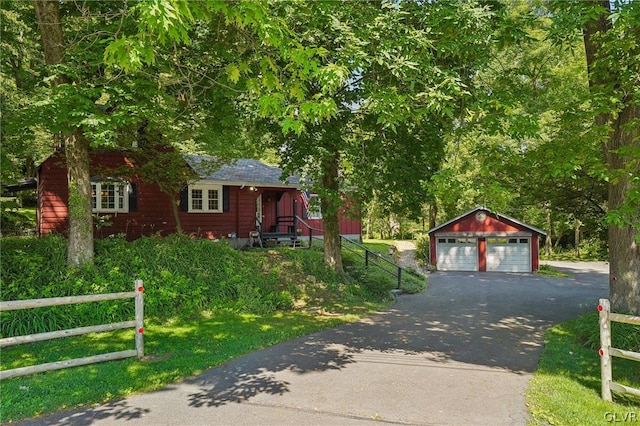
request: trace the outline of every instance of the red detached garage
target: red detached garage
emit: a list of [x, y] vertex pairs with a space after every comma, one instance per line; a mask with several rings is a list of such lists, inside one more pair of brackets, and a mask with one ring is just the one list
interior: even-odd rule
[[517, 272], [536, 272], [539, 267], [539, 235], [547, 235], [544, 231], [504, 215], [494, 213], [483, 207], [477, 207], [472, 210], [428, 231], [430, 242], [430, 262], [442, 271], [482, 271]]

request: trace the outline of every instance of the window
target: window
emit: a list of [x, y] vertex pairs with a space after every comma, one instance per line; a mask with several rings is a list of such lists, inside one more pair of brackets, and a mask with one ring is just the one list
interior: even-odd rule
[[446, 243], [446, 239], [444, 238], [439, 238], [438, 241], [438, 243]]
[[188, 212], [213, 212], [217, 213], [223, 211], [222, 200], [223, 193], [222, 186], [213, 184], [201, 183], [199, 184], [189, 185], [188, 198]]
[[91, 182], [92, 192], [92, 212], [129, 212], [129, 191], [130, 185], [126, 182], [110, 180], [106, 180], [104, 181], [97, 181]]
[[456, 241], [459, 244], [466, 244], [471, 243], [475, 243], [478, 241], [474, 238], [457, 238]]
[[505, 244], [507, 243], [507, 239], [505, 238], [488, 238], [487, 241], [488, 244]]
[[307, 214], [308, 219], [322, 219], [322, 214], [321, 210], [320, 201], [317, 194], [310, 194], [309, 199], [308, 216]]
[[522, 244], [528, 244], [529, 240], [525, 238], [526, 239], [521, 239], [518, 241]]

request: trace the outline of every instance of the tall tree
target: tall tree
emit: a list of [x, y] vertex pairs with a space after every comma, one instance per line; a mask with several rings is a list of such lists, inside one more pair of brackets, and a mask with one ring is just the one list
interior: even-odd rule
[[[91, 200], [91, 186], [89, 160], [89, 141], [85, 138], [82, 128], [64, 123], [60, 137], [65, 149], [65, 155], [67, 159], [69, 195], [69, 230], [68, 261], [69, 265], [78, 266], [87, 262], [92, 262], [94, 257]], [[65, 44], [59, 6], [59, 2], [54, 0], [34, 0], [33, 2], [40, 30], [45, 60], [46, 64], [51, 66], [64, 65], [65, 59]], [[60, 74], [51, 80], [53, 85], [58, 87], [71, 85], [73, 81], [66, 75]]]
[[[294, 98], [281, 123], [286, 135], [280, 140], [285, 168], [308, 171], [322, 198], [323, 219], [325, 224], [325, 262], [340, 272], [338, 210], [344, 206], [343, 194], [353, 194], [354, 187], [361, 204], [375, 198], [384, 199], [388, 212], [419, 215], [422, 201], [429, 196], [425, 182], [437, 166], [442, 150], [444, 132], [450, 130], [468, 92], [465, 84], [478, 62], [486, 59], [489, 51], [486, 41], [492, 39], [499, 10], [494, 10], [481, 2], [440, 2], [436, 3], [404, 2], [397, 4], [382, 2], [352, 3], [310, 2], [294, 9], [285, 9], [285, 18], [296, 31], [302, 44], [315, 46], [327, 53], [320, 58], [320, 72], [301, 82], [303, 97], [298, 103]], [[309, 114], [307, 103], [319, 98], [332, 106], [328, 116]], [[290, 128], [295, 135], [286, 134]]]
[[582, 34], [585, 48], [591, 101], [594, 106], [595, 124], [599, 133], [608, 171], [608, 206], [607, 223], [609, 228], [610, 298], [614, 309], [640, 314], [640, 63], [637, 58], [640, 53], [640, 4], [636, 2], [599, 0], [591, 0], [587, 2], [552, 2], [556, 35], [562, 37], [574, 37], [577, 31]]
[[[230, 81], [243, 91], [250, 120], [261, 117], [278, 124], [282, 137], [265, 139], [282, 154], [285, 171], [306, 172], [321, 194], [326, 244], [325, 261], [337, 270], [341, 270], [337, 214], [342, 206], [344, 192], [360, 181], [376, 176], [375, 166], [385, 162], [381, 153], [397, 160], [386, 174], [410, 185], [396, 185], [412, 194], [416, 185], [423, 192], [419, 167], [405, 167], [412, 162], [398, 161], [404, 158], [425, 158], [411, 153], [429, 151], [433, 146], [420, 138], [418, 128], [425, 123], [452, 122], [467, 91], [466, 85], [479, 58], [485, 59], [497, 28], [494, 24], [501, 12], [501, 6], [494, 2], [471, 1], [459, 2], [385, 2], [346, 3], [308, 1], [274, 3], [260, 2], [184, 2], [176, 0], [169, 2], [142, 2], [131, 10], [139, 22], [137, 33], [121, 35], [107, 50], [108, 61], [126, 70], [137, 69], [144, 63], [155, 63], [154, 41], [188, 44], [194, 40], [191, 30], [198, 21], [221, 16], [226, 24], [234, 26], [255, 41], [242, 46], [252, 54], [224, 66]], [[415, 144], [393, 144], [393, 133], [398, 131]], [[371, 161], [362, 160], [363, 152]], [[364, 165], [364, 171], [352, 172]]]
[[[590, 87], [600, 102], [608, 96], [614, 95], [615, 105], [602, 110], [596, 117], [596, 123], [606, 129], [603, 146], [610, 174], [608, 204], [610, 212], [616, 212], [617, 218], [609, 222], [610, 297], [613, 308], [640, 314], [640, 90], [640, 64], [637, 58], [640, 54], [640, 46], [637, 42], [640, 37], [640, 6], [635, 2], [619, 6], [620, 10], [613, 14], [609, 0], [592, 1], [598, 14], [589, 14], [583, 31]], [[629, 44], [628, 39], [637, 41]]]
[[0, 10], [0, 49], [3, 53], [0, 58], [0, 136], [0, 178], [4, 184], [25, 177], [35, 177], [36, 165], [50, 154], [52, 144], [50, 135], [45, 135], [43, 131], [35, 126], [25, 125], [29, 121], [23, 112], [34, 94], [41, 70], [44, 65], [40, 45], [33, 33], [38, 33], [35, 14], [30, 3], [15, 1], [4, 1]]
[[[228, 86], [227, 79], [236, 75], [226, 68], [230, 55], [236, 60], [244, 58], [241, 52], [245, 44], [256, 40], [248, 40], [239, 32], [227, 31], [230, 26], [241, 27], [234, 19], [237, 8], [225, 9], [223, 2], [212, 5], [217, 11], [216, 17], [211, 17], [201, 2], [188, 3], [180, 0], [138, 3], [130, 8], [127, 2], [65, 2], [38, 0], [33, 3], [39, 25], [43, 51], [48, 70], [27, 108], [31, 113], [28, 122], [41, 126], [57, 137], [58, 143], [64, 147], [68, 170], [69, 198], [69, 235], [68, 260], [70, 265], [79, 265], [93, 260], [93, 245], [89, 151], [90, 147], [105, 147], [131, 149], [133, 141], [141, 138], [141, 129], [177, 147], [187, 146], [189, 151], [215, 150], [218, 158], [236, 157], [246, 146], [236, 124], [238, 109], [235, 101], [239, 91]], [[127, 36], [150, 22], [168, 30], [168, 36], [127, 39]], [[147, 159], [153, 156], [154, 144], [139, 143]], [[185, 48], [176, 48], [190, 36], [192, 42]], [[228, 17], [232, 24], [216, 25]], [[238, 55], [229, 54], [234, 49], [241, 51]]]

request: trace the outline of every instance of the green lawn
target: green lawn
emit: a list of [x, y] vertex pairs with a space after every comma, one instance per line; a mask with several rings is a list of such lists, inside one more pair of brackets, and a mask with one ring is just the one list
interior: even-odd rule
[[[298, 312], [279, 312], [262, 315], [240, 314], [222, 311], [211, 314], [211, 318], [190, 322], [178, 322], [167, 324], [147, 323], [145, 330], [145, 360], [133, 359], [107, 362], [4, 380], [0, 389], [0, 399], [2, 403], [2, 422], [9, 422], [63, 409], [95, 404], [137, 393], [155, 390], [183, 378], [200, 373], [206, 369], [252, 351], [356, 319], [358, 314], [332, 316]], [[70, 338], [2, 349], [2, 368], [11, 368], [120, 350], [134, 349], [132, 330]], [[360, 314], [384, 308], [387, 304], [373, 303], [351, 307]]]
[[[357, 267], [344, 278], [324, 267], [322, 251], [283, 248], [239, 251], [222, 242], [216, 243], [184, 237], [142, 238], [130, 243], [120, 238], [96, 240], [96, 265], [70, 270], [66, 265], [66, 241], [57, 235], [45, 238], [3, 238], [0, 282], [3, 300], [14, 300], [131, 291], [134, 278], [144, 279], [145, 321], [145, 358], [107, 362], [3, 380], [0, 387], [1, 421], [8, 422], [68, 408], [101, 403], [135, 393], [151, 391], [246, 353], [296, 337], [353, 320], [388, 306], [392, 300], [390, 290], [397, 285], [393, 277]], [[7, 337], [129, 320], [133, 319], [133, 301], [112, 301], [0, 313], [0, 335]], [[68, 338], [2, 348], [0, 368], [4, 370], [117, 351], [134, 349], [134, 336], [132, 330]]]
[[388, 253], [389, 248], [394, 246], [393, 241], [391, 240], [367, 239], [363, 241], [363, 245], [370, 250], [381, 254], [385, 257], [389, 258]]
[[[538, 425], [628, 425], [636, 425], [640, 423], [640, 398], [622, 394], [614, 394], [614, 402], [606, 402], [600, 398], [600, 359], [596, 348], [598, 327], [597, 314], [591, 313], [558, 325], [549, 330], [545, 337], [545, 344], [537, 370], [530, 384], [527, 395], [527, 401], [534, 420], [531, 424]], [[613, 376], [615, 381], [640, 389], [640, 363], [615, 357], [613, 363], [614, 369]], [[632, 333], [638, 333], [638, 328], [623, 327], [619, 329], [618, 337], [621, 344], [632, 342], [634, 348], [621, 346], [621, 349], [640, 350], [636, 345], [640, 338], [634, 338]], [[614, 334], [614, 346], [617, 345]]]
[[540, 264], [537, 274], [546, 276], [555, 277], [569, 277], [570, 275], [564, 272], [558, 270], [548, 265], [544, 264]]

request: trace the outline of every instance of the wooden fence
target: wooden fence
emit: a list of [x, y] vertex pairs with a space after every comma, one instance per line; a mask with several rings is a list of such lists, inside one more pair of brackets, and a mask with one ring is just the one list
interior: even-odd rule
[[0, 380], [36, 373], [131, 357], [142, 358], [144, 354], [143, 327], [143, 316], [144, 308], [143, 293], [144, 289], [142, 280], [135, 280], [135, 291], [129, 292], [63, 297], [0, 302], [0, 312], [54, 306], [68, 305], [82, 303], [133, 298], [135, 299], [135, 320], [128, 321], [42, 333], [4, 338], [0, 339], [0, 348], [20, 344], [30, 343], [97, 332], [103, 332], [135, 327], [135, 350], [129, 350], [114, 352], [74, 359], [0, 371]]
[[611, 357], [618, 357], [640, 362], [640, 353], [620, 349], [611, 347], [611, 322], [618, 322], [636, 325], [640, 325], [640, 316], [635, 316], [619, 314], [610, 312], [610, 303], [608, 299], [600, 299], [598, 308], [599, 312], [600, 337], [601, 347], [599, 351], [601, 358], [601, 392], [603, 400], [612, 401], [612, 397], [611, 390], [615, 391], [640, 396], [640, 389], [630, 387], [614, 382], [612, 375], [612, 361]]

